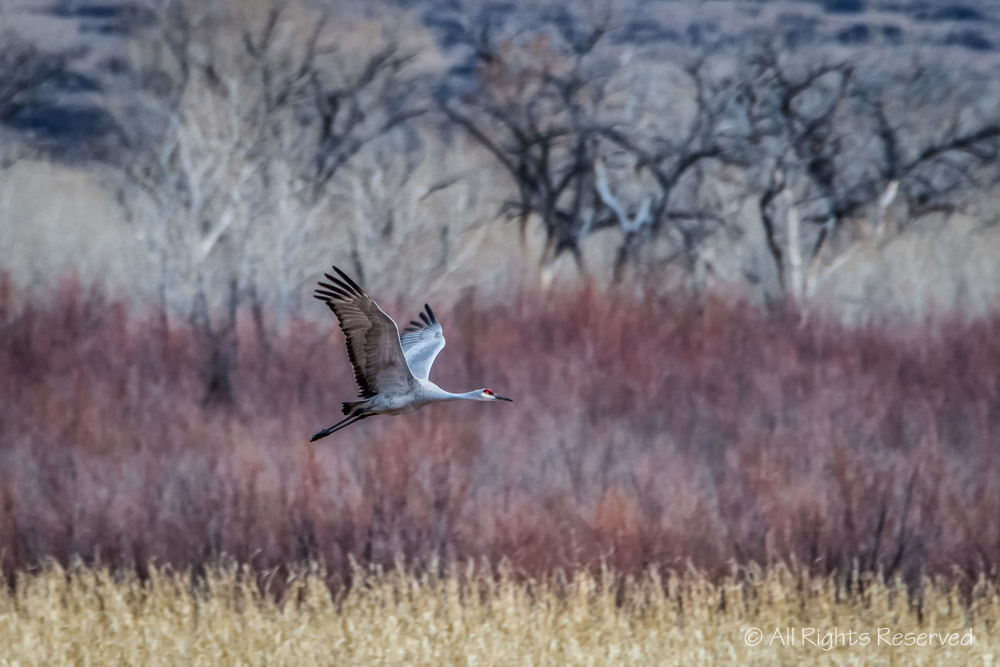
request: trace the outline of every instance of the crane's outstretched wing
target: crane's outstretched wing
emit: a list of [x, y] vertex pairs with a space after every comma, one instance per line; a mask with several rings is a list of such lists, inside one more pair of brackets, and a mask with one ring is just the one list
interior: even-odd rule
[[446, 343], [441, 325], [437, 320], [429, 305], [425, 304], [425, 311], [419, 312], [421, 322], [413, 320], [401, 336], [401, 342], [404, 355], [411, 371], [415, 377], [425, 380], [429, 378], [429, 373], [436, 358]]
[[325, 274], [330, 283], [319, 282], [320, 289], [315, 290], [314, 297], [326, 303], [336, 316], [345, 335], [349, 360], [353, 367], [360, 398], [369, 398], [379, 393], [406, 393], [416, 384], [403, 352], [396, 323], [348, 276], [334, 265], [334, 270], [341, 278]]

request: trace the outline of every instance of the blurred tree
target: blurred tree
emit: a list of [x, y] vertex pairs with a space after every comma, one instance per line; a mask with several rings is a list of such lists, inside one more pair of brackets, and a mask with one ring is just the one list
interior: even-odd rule
[[905, 207], [908, 224], [929, 213], [953, 210], [966, 192], [983, 192], [997, 182], [1000, 147], [998, 94], [976, 96], [971, 87], [989, 88], [987, 80], [970, 85], [950, 67], [887, 58], [876, 46], [846, 55], [814, 44], [798, 50], [767, 33], [675, 49], [609, 40], [608, 35], [623, 28], [601, 19], [587, 23], [571, 12], [506, 31], [492, 13], [484, 12], [468, 23], [449, 23], [449, 39], [470, 48], [475, 82], [442, 91], [437, 99], [442, 112], [487, 150], [511, 177], [516, 193], [501, 210], [519, 221], [522, 235], [532, 215], [544, 229], [543, 279], [553, 259], [568, 251], [584, 273], [582, 241], [599, 230], [615, 227], [620, 233], [613, 272], [616, 283], [629, 265], [682, 261], [685, 272], [696, 276], [720, 251], [734, 261], [749, 240], [735, 217], [751, 201], [762, 229], [763, 252], [774, 268], [778, 293], [803, 303], [868, 241], [888, 242], [893, 208]]
[[[124, 168], [130, 183], [139, 184], [145, 196], [133, 203], [138, 232], [159, 262], [159, 292], [164, 303], [189, 304], [192, 320], [213, 345], [206, 372], [206, 402], [232, 402], [234, 393], [228, 376], [236, 351], [236, 319], [239, 303], [250, 301], [260, 339], [266, 347], [260, 288], [265, 257], [280, 255], [269, 264], [300, 260], [316, 240], [318, 214], [327, 203], [328, 187], [344, 165], [368, 143], [392, 131], [421, 112], [410, 94], [412, 82], [404, 70], [410, 59], [389, 45], [359, 61], [340, 60], [325, 17], [299, 3], [275, 0], [253, 3], [224, 2], [207, 5], [187, 0], [163, 0], [155, 4], [158, 22], [145, 36], [137, 68], [139, 95], [118, 109], [129, 158]], [[268, 280], [289, 278], [270, 275]]]
[[[614, 278], [620, 281], [625, 264], [639, 244], [668, 228], [678, 247], [677, 256], [696, 256], [701, 243], [723, 220], [706, 208], [678, 203], [671, 195], [707, 161], [736, 159], [725, 151], [724, 136], [719, 127], [731, 90], [712, 81], [701, 58], [683, 67], [693, 91], [694, 110], [671, 126], [677, 135], [667, 136], [631, 119], [629, 91], [620, 89], [631, 68], [614, 50], [600, 50], [610, 26], [606, 21], [572, 29], [563, 22], [558, 30], [545, 26], [531, 33], [499, 40], [489, 19], [468, 28], [463, 35], [477, 57], [477, 87], [463, 95], [441, 94], [439, 100], [440, 110], [494, 156], [513, 180], [518, 196], [504, 204], [503, 212], [520, 220], [522, 238], [530, 215], [536, 215], [546, 235], [543, 267], [564, 252], [570, 252], [583, 272], [582, 239], [599, 230], [614, 226], [622, 232]], [[614, 177], [637, 184], [630, 198], [614, 193]]]
[[[869, 58], [838, 59], [814, 48], [807, 54], [778, 46], [772, 39], [761, 39], [750, 44], [739, 75], [740, 103], [733, 106], [740, 123], [748, 128], [746, 154], [755, 156], [749, 178], [781, 290], [797, 302], [811, 297], [821, 282], [840, 267], [867, 239], [886, 242], [887, 211], [898, 198], [907, 204], [907, 224], [931, 212], [953, 210], [962, 188], [980, 189], [997, 182], [1000, 147], [1000, 124], [996, 99], [987, 102], [986, 109], [964, 104], [975, 97], [961, 91], [952, 72], [910, 63], [902, 68], [883, 65], [872, 52]], [[832, 246], [834, 234], [845, 235], [845, 223], [856, 218], [863, 231], [861, 239]], [[863, 221], [874, 213], [873, 225]]]
[[22, 112], [40, 104], [45, 87], [67, 73], [67, 55], [63, 52], [48, 52], [38, 49], [35, 45], [9, 30], [0, 34], [0, 123], [7, 123]]

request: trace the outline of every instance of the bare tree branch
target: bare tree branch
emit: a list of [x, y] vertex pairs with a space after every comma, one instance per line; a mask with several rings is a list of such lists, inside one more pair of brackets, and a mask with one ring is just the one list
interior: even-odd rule
[[43, 52], [29, 42], [12, 32], [4, 32], [0, 37], [0, 118], [0, 123], [6, 123], [23, 111], [38, 105], [43, 88], [67, 71], [67, 55], [61, 52], [53, 53]]

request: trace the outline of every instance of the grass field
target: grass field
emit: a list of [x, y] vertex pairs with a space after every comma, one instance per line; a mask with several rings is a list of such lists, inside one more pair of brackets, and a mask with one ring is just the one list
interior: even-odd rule
[[485, 577], [454, 571], [442, 577], [417, 577], [401, 572], [356, 574], [355, 585], [345, 595], [331, 595], [319, 568], [303, 569], [292, 581], [281, 602], [261, 591], [252, 575], [235, 567], [216, 567], [199, 581], [187, 573], [151, 572], [148, 581], [83, 567], [68, 571], [51, 565], [38, 572], [19, 576], [14, 587], [0, 591], [0, 664], [43, 665], [185, 664], [207, 665], [407, 664], [411, 665], [722, 664], [991, 664], [1000, 644], [992, 630], [1000, 616], [1000, 588], [984, 581], [965, 590], [924, 581], [910, 596], [897, 594], [899, 583], [863, 579], [863, 592], [846, 593], [829, 578], [816, 578], [781, 567], [738, 573], [714, 583], [694, 573], [620, 580], [606, 571], [596, 576], [581, 573], [544, 582], [520, 582], [509, 573]]

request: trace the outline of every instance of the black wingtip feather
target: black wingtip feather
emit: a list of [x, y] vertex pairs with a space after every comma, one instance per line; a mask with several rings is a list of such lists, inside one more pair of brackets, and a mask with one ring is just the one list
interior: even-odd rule
[[435, 315], [429, 304], [425, 303], [425, 309], [432, 323], [438, 323]]
[[328, 274], [323, 274], [331, 283], [327, 283], [319, 282], [318, 284], [325, 286], [331, 289], [335, 289], [340, 291], [347, 295], [357, 295], [352, 288], [343, 282], [343, 281]]
[[339, 290], [331, 289], [316, 289], [314, 293], [316, 294], [320, 294], [328, 298], [338, 298], [342, 300], [349, 300], [350, 297]]
[[354, 290], [359, 294], [363, 293], [363, 289], [349, 276], [344, 272], [337, 267], [333, 266], [334, 271]]
[[325, 291], [321, 290], [316, 290], [314, 294], [315, 297], [329, 302], [330, 301], [336, 299], [344, 301], [347, 298], [342, 295], [335, 293]]

